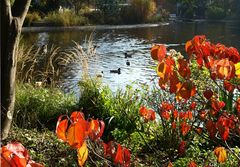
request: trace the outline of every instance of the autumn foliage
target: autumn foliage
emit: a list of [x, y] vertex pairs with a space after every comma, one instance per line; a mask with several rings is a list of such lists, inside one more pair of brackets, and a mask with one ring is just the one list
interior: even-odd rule
[[[227, 47], [221, 43], [215, 44], [211, 43], [203, 34], [199, 36], [195, 36], [192, 40], [186, 41], [185, 50], [187, 54], [183, 56], [175, 51], [168, 51], [166, 46], [160, 44], [152, 46], [151, 53], [151, 58], [158, 63], [157, 68], [157, 74], [159, 78], [159, 87], [163, 90], [175, 96], [175, 102], [166, 101], [159, 104], [158, 112], [164, 127], [166, 128], [171, 127], [171, 133], [176, 135], [179, 134], [180, 139], [179, 144], [179, 155], [183, 155], [187, 147], [187, 143], [192, 137], [191, 133], [196, 133], [200, 136], [204, 136], [208, 135], [210, 141], [228, 147], [227, 142], [228, 142], [234, 145], [233, 141], [240, 140], [240, 107], [239, 94], [235, 93], [240, 91], [240, 55], [237, 49], [232, 47]], [[209, 77], [209, 81], [215, 86], [208, 86], [196, 85], [194, 76], [197, 70], [199, 74], [204, 71], [206, 73], [205, 77]], [[225, 162], [227, 158], [227, 154], [224, 147], [217, 147], [214, 151], [218, 162]], [[140, 110], [140, 114], [147, 123], [144, 113], [147, 112], [141, 108]], [[188, 166], [196, 166], [194, 162], [190, 162]], [[194, 69], [193, 63], [198, 67]], [[172, 133], [173, 131], [179, 131], [179, 133]]]
[[[115, 142], [111, 141], [107, 144], [106, 144], [101, 140], [100, 139], [103, 134], [105, 126], [105, 122], [93, 119], [85, 120], [84, 115], [82, 112], [76, 111], [71, 114], [70, 119], [67, 115], [63, 115], [58, 118], [58, 120], [56, 128], [56, 133], [59, 139], [64, 142], [68, 143], [71, 147], [77, 149], [78, 160], [78, 164], [83, 167], [88, 157], [88, 153], [87, 140], [89, 139], [96, 142], [101, 143], [102, 146], [104, 151], [104, 157], [106, 158], [110, 157], [114, 160], [114, 164], [118, 164], [125, 167], [128, 167], [130, 164], [131, 155], [129, 150], [127, 148], [123, 147]], [[117, 144], [117, 148], [115, 148], [116, 143]]]
[[21, 143], [17, 142], [11, 142], [1, 148], [1, 167], [42, 167], [44, 166], [40, 164], [35, 162], [30, 159], [30, 156], [27, 150]]

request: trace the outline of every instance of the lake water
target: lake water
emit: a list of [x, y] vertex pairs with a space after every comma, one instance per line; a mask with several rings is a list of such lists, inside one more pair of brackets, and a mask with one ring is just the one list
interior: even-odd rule
[[[159, 43], [166, 44], [169, 49], [174, 49], [184, 52], [184, 43], [195, 35], [199, 35], [203, 34], [214, 43], [220, 42], [226, 45], [235, 47], [240, 51], [240, 22], [226, 21], [228, 22], [200, 22], [171, 22], [168, 24], [157, 26], [142, 28], [100, 29], [92, 30], [59, 31], [55, 32], [23, 32], [23, 38], [28, 44], [41, 46], [46, 44], [60, 46], [64, 49], [74, 45], [73, 41], [83, 44], [85, 37], [93, 33], [93, 43], [98, 46], [97, 49], [97, 54], [95, 58], [90, 59], [89, 67], [91, 76], [95, 76], [103, 71], [103, 76], [102, 80], [104, 84], [108, 84], [115, 91], [118, 87], [123, 88], [128, 84], [133, 82], [151, 84], [152, 79], [154, 79], [156, 75], [155, 71], [152, 67], [154, 63], [150, 56], [150, 49], [153, 43]], [[75, 65], [68, 68], [62, 75], [62, 87], [66, 90], [78, 91], [77, 83], [81, 78], [81, 68], [79, 65]], [[115, 70], [121, 67], [121, 74], [110, 73], [110, 70]], [[124, 53], [133, 53], [132, 58], [126, 59]], [[127, 59], [130, 63], [130, 66], [126, 65]], [[72, 68], [75, 72], [70, 72]]]

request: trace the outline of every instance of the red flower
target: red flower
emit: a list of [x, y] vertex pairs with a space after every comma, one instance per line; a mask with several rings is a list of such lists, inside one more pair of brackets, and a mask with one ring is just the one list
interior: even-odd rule
[[224, 80], [224, 87], [227, 91], [232, 92], [234, 91], [235, 87], [232, 83], [226, 80]]
[[175, 110], [173, 112], [173, 118], [176, 119], [178, 118], [178, 112], [179, 111]]
[[29, 154], [27, 150], [21, 143], [17, 142], [11, 142], [13, 143], [8, 143], [7, 145], [2, 147], [1, 150], [1, 166], [4, 167], [23, 167], [30, 166], [39, 167], [43, 167], [43, 165], [36, 163], [30, 159], [30, 158]]
[[162, 118], [163, 118], [167, 120], [171, 119], [170, 118], [170, 113], [167, 111], [162, 111], [160, 114]]
[[190, 110], [194, 110], [196, 107], [196, 102], [192, 102], [190, 105]]
[[216, 130], [216, 125], [212, 120], [208, 120], [206, 124], [206, 127], [211, 139], [214, 139], [217, 131]]
[[182, 135], [184, 136], [190, 131], [191, 127], [190, 125], [189, 125], [185, 122], [183, 122], [183, 124], [182, 122], [180, 126]]
[[223, 108], [224, 108], [225, 104], [223, 101], [219, 101], [213, 98], [210, 100], [210, 101], [212, 109], [213, 109], [212, 114], [214, 115], [218, 112]]
[[176, 129], [176, 122], [172, 122], [172, 129]]
[[210, 99], [213, 95], [213, 92], [211, 90], [207, 90], [203, 92], [203, 94], [206, 99]]
[[182, 59], [178, 59], [178, 71], [181, 76], [186, 79], [189, 79], [191, 74], [191, 73], [188, 62], [186, 60]]
[[179, 144], [178, 152], [180, 156], [184, 155], [185, 154], [186, 146], [186, 142], [185, 141], [181, 141], [180, 146]]
[[190, 161], [188, 164], [188, 167], [197, 167], [197, 165], [194, 161]]
[[156, 119], [156, 118], [154, 110], [150, 109], [145, 108], [147, 107], [142, 106], [139, 111], [141, 117], [142, 116], [143, 117], [145, 122], [152, 121]]

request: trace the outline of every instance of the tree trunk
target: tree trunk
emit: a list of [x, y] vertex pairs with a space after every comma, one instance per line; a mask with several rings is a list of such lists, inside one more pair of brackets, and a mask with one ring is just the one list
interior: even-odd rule
[[3, 0], [1, 6], [1, 139], [4, 140], [8, 135], [10, 129], [14, 112], [15, 96], [15, 86], [17, 59], [17, 50], [19, 42], [19, 38], [21, 31], [23, 22], [27, 13], [31, 0], [15, 0], [12, 8], [9, 0]]

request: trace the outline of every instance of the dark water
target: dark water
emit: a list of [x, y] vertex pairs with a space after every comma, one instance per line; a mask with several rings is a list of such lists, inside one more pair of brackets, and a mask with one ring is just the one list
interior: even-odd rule
[[[167, 45], [171, 49], [175, 49], [184, 53], [184, 43], [195, 35], [205, 34], [208, 39], [214, 43], [222, 43], [226, 45], [235, 47], [240, 51], [240, 22], [226, 21], [228, 22], [196, 22], [192, 23], [180, 22], [172, 22], [167, 25], [157, 26], [159, 27], [129, 29], [95, 30], [93, 34], [93, 43], [98, 46], [96, 57], [91, 59], [89, 66], [91, 75], [95, 76], [103, 71], [103, 77], [102, 79], [103, 83], [107, 84], [114, 90], [119, 87], [123, 88], [132, 82], [150, 84], [150, 81], [155, 77], [155, 70], [151, 68], [154, 64], [150, 57], [150, 49], [153, 43], [162, 43]], [[48, 32], [34, 33], [24, 33], [23, 38], [27, 43], [41, 46], [45, 44], [49, 45], [54, 44], [63, 48], [67, 48], [74, 45], [72, 41], [75, 41], [81, 44], [84, 42], [85, 37], [90, 35], [92, 31], [83, 30], [79, 31]], [[77, 90], [77, 83], [81, 78], [81, 67], [76, 65], [70, 67], [63, 75], [63, 82], [62, 86], [68, 89]], [[110, 70], [121, 68], [121, 74], [116, 74], [110, 73]], [[125, 59], [124, 52], [129, 52], [133, 53], [132, 58]], [[127, 60], [130, 62], [130, 66], [125, 65]], [[70, 73], [70, 72], [72, 67], [75, 71]]]

